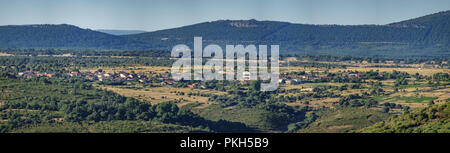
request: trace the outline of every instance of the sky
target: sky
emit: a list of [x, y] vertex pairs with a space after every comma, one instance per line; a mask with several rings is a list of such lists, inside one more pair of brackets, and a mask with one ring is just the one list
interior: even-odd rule
[[293, 23], [355, 25], [366, 24], [385, 24], [396, 22], [442, 11], [450, 10], [450, 0], [222, 0], [105, 0], [0, 0], [0, 25], [45, 24], [71, 24], [84, 28], [99, 29], [139, 30], [152, 31], [173, 28], [197, 23], [227, 19], [233, 20], [248, 19], [279, 21], [284, 21]]

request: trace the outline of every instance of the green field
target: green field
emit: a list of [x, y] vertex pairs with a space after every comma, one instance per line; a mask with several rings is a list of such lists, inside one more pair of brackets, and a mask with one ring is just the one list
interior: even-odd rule
[[399, 101], [405, 101], [409, 103], [428, 103], [436, 99], [438, 99], [438, 97], [393, 97], [386, 100]]
[[400, 85], [397, 87], [403, 89], [408, 88], [422, 88], [430, 86], [426, 84], [409, 84], [407, 85]]

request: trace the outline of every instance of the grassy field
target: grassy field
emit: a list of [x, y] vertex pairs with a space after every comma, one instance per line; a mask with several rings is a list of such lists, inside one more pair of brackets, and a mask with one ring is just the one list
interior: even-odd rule
[[428, 87], [428, 85], [426, 84], [409, 84], [407, 85], [400, 85], [397, 87], [403, 89], [408, 88], [421, 88]]
[[446, 99], [450, 98], [450, 88], [436, 89], [434, 90], [429, 87], [425, 87], [423, 88], [418, 88], [418, 89], [417, 93], [415, 88], [411, 88], [410, 90], [406, 90], [405, 92], [400, 92], [392, 94], [389, 96], [391, 101], [400, 104], [404, 105], [409, 106], [412, 108], [421, 108], [425, 107], [430, 100], [432, 100], [436, 103], [445, 103]]
[[411, 103], [428, 103], [438, 98], [439, 97], [393, 97], [393, 99], [389, 99], [389, 100], [398, 101], [403, 101]]

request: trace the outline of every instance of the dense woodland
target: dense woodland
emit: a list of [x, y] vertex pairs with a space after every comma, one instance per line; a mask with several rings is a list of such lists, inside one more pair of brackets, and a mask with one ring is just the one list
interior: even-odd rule
[[240, 123], [236, 123], [225, 121], [212, 121], [206, 120], [188, 110], [180, 110], [174, 103], [168, 102], [152, 105], [149, 103], [140, 102], [135, 99], [121, 96], [112, 92], [93, 88], [89, 83], [81, 80], [64, 80], [58, 79], [40, 78], [25, 80], [18, 79], [6, 74], [2, 73], [0, 81], [1, 83], [1, 98], [2, 102], [0, 107], [2, 120], [6, 119], [8, 121], [0, 124], [2, 132], [8, 132], [25, 127], [30, 127], [34, 126], [70, 123], [82, 123], [86, 121], [92, 121], [96, 122], [103, 121], [118, 121], [122, 120], [133, 121], [152, 121], [164, 123], [170, 123], [187, 126], [194, 127], [207, 131], [216, 132], [249, 132], [253, 130]]

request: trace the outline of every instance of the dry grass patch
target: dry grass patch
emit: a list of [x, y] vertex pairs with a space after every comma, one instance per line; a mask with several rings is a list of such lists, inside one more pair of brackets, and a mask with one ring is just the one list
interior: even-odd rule
[[298, 66], [291, 66], [287, 67], [280, 67], [279, 69], [281, 74], [281, 72], [288, 72], [297, 71], [295, 72], [302, 71], [309, 72], [313, 71], [314, 72], [324, 72], [325, 70], [325, 68], [308, 67]]
[[61, 54], [55, 55], [41, 54], [37, 55], [40, 57], [51, 57], [49, 56], [54, 57], [73, 57], [75, 56], [69, 53], [66, 54]]
[[303, 84], [293, 85], [289, 85], [283, 84], [279, 86], [281, 90], [282, 89], [289, 90], [294, 89], [298, 89], [302, 91], [312, 91], [313, 87], [312, 89], [311, 86], [307, 86]]
[[426, 88], [422, 88], [417, 92], [415, 92], [415, 88], [411, 89], [407, 89], [406, 92], [398, 92], [393, 94], [381, 101], [381, 103], [391, 102], [392, 103], [400, 104], [404, 106], [408, 106], [412, 108], [412, 109], [423, 108], [429, 106], [429, 104], [425, 102], [413, 102], [405, 100], [399, 100], [398, 98], [402, 99], [402, 97], [412, 97], [419, 98], [419, 99], [423, 97], [437, 97], [437, 99], [433, 99], [434, 103], [438, 104], [445, 103], [446, 99], [450, 98], [450, 88], [441, 89], [435, 90], [429, 90], [432, 89], [428, 87]]
[[58, 57], [71, 57], [75, 56], [69, 53], [66, 54], [57, 55], [53, 55], [51, 56]]
[[[98, 88], [107, 90], [112, 91], [126, 97], [132, 97], [138, 99], [142, 101], [146, 101], [150, 102], [154, 104], [167, 101], [180, 101], [176, 104], [181, 107], [188, 104], [196, 102], [206, 104], [205, 108], [207, 106], [212, 102], [208, 101], [208, 97], [196, 96], [193, 95], [191, 96], [186, 95], [190, 92], [197, 93], [207, 93], [220, 95], [227, 94], [224, 92], [209, 90], [196, 89], [186, 88], [177, 88], [168, 86], [160, 87], [145, 87], [141, 89], [129, 88], [122, 87], [118, 86], [97, 86]], [[184, 95], [176, 94], [184, 91]]]
[[333, 103], [339, 101], [339, 98], [322, 98], [318, 99], [308, 100], [309, 104], [305, 104], [304, 102], [300, 101], [298, 101], [290, 103], [285, 103], [286, 105], [291, 106], [306, 106], [314, 108], [326, 107], [331, 108], [333, 107]]
[[316, 108], [324, 106], [325, 107], [329, 107], [329, 108], [333, 107], [333, 103], [336, 102], [338, 102], [340, 98], [322, 98], [320, 99], [316, 99], [309, 101], [309, 105], [308, 106]]
[[15, 56], [12, 54], [4, 53], [0, 52], [0, 56]]

